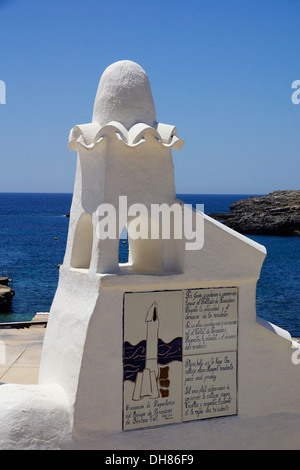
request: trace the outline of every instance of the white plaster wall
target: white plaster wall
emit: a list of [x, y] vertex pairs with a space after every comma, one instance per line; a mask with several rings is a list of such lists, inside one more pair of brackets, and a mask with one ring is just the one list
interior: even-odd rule
[[137, 203], [145, 204], [148, 208], [152, 204], [165, 202], [170, 204], [175, 201], [174, 167], [170, 148], [166, 148], [153, 139], [146, 143], [142, 143], [136, 147], [128, 147], [121, 141], [114, 139], [110, 143], [107, 155], [107, 159], [105, 191], [104, 199], [106, 203], [117, 204], [119, 195], [126, 195], [128, 198], [128, 206]]
[[[238, 415], [149, 429], [122, 432], [122, 326], [123, 292], [131, 290], [133, 281], [127, 275], [122, 287], [112, 287], [114, 280], [110, 278], [110, 287], [102, 287], [97, 307], [98, 313], [92, 317], [88, 332], [89, 344], [84, 353], [74, 414], [74, 438], [79, 446], [96, 446], [107, 449], [179, 449], [255, 448], [259, 449], [298, 448], [300, 433], [299, 426], [300, 410], [297, 402], [300, 383], [296, 368], [291, 361], [290, 341], [278, 336], [256, 322], [255, 313], [255, 282], [233, 279], [230, 283], [222, 281], [211, 283], [204, 282], [188, 284], [172, 280], [168, 277], [141, 286], [135, 290], [149, 290], [162, 289], [176, 289], [186, 287], [228, 286], [237, 285], [239, 289], [238, 373]], [[102, 334], [100, 343], [98, 334], [101, 330]]]
[[0, 387], [0, 414], [1, 418], [0, 433], [0, 450], [55, 450], [73, 447], [72, 430], [72, 410], [67, 396], [63, 388], [56, 384], [46, 385], [25, 385], [7, 384]]
[[91, 315], [93, 314], [98, 297], [100, 280], [99, 277], [89, 275], [86, 270], [79, 270], [71, 269], [65, 270], [61, 266], [59, 284], [50, 312], [48, 324], [43, 346], [39, 379], [40, 384], [48, 384], [57, 383], [61, 385], [66, 392], [71, 405], [73, 406], [77, 392], [77, 386], [81, 367], [82, 355], [87, 339], [87, 331]]
[[240, 234], [228, 228], [204, 214], [204, 241], [203, 248], [198, 251], [185, 251], [185, 273], [194, 277], [194, 279], [204, 279], [209, 281], [217, 279], [237, 279], [241, 280], [246, 279], [259, 279], [260, 275], [261, 267], [266, 255], [266, 250], [263, 246]]

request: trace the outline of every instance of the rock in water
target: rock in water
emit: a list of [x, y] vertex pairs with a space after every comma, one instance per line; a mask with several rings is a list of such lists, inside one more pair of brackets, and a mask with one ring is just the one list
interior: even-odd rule
[[225, 225], [241, 233], [256, 235], [276, 235], [287, 236], [300, 235], [300, 190], [280, 190], [271, 193], [265, 196], [252, 197], [238, 201], [230, 206], [230, 213], [224, 214], [210, 215], [219, 220], [223, 220]]
[[14, 290], [12, 289], [8, 286], [9, 279], [6, 277], [0, 277], [0, 311], [2, 312], [6, 312], [10, 310], [11, 305], [11, 301], [13, 297], [15, 294]]

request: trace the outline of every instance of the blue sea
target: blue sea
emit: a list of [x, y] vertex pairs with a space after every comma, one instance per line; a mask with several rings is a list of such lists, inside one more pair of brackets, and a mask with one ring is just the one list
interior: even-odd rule
[[[7, 275], [15, 292], [10, 312], [0, 314], [0, 322], [23, 321], [31, 320], [37, 312], [49, 312], [58, 283], [59, 266], [63, 261], [68, 231], [69, 219], [66, 215], [70, 211], [72, 194], [54, 194], [0, 193], [0, 276]], [[257, 315], [289, 331], [293, 337], [300, 338], [300, 237], [252, 236], [250, 238], [265, 246], [268, 252], [257, 288]], [[229, 212], [231, 203], [253, 195], [244, 194], [224, 195], [185, 195], [181, 194], [177, 197], [187, 204], [204, 204], [204, 213]], [[127, 257], [127, 245], [120, 244], [121, 256]]]

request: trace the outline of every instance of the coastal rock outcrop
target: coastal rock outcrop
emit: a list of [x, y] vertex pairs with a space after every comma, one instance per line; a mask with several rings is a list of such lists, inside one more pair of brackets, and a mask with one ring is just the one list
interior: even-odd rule
[[209, 214], [213, 219], [221, 220], [225, 225], [243, 234], [256, 235], [272, 235], [287, 236], [300, 235], [300, 190], [277, 190], [265, 196], [250, 197], [246, 199], [240, 200], [231, 205], [229, 213]]
[[15, 294], [14, 290], [9, 287], [8, 285], [9, 279], [6, 277], [0, 277], [0, 311], [3, 312], [9, 311], [11, 305], [11, 301]]

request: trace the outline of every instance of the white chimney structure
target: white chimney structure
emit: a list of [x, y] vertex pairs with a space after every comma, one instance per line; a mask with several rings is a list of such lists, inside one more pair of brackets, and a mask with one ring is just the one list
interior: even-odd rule
[[[176, 207], [182, 215], [186, 207], [176, 198], [172, 149], [180, 150], [184, 142], [178, 137], [175, 125], [159, 124], [147, 74], [138, 64], [125, 60], [113, 64], [106, 69], [101, 78], [95, 101], [92, 122], [74, 127], [70, 132], [69, 149], [77, 153], [77, 166], [66, 250], [44, 340], [38, 385], [0, 385], [0, 449], [298, 449], [300, 440], [299, 366], [292, 359], [300, 348], [287, 332], [256, 316], [256, 285], [266, 253], [265, 248], [198, 211], [187, 208], [182, 224], [191, 219], [202, 234], [202, 243], [192, 248], [184, 230], [181, 238], [177, 234], [178, 227], [171, 229], [169, 238], [163, 236], [161, 222], [152, 213], [153, 206]], [[146, 368], [153, 383], [153, 396], [134, 395], [135, 378], [142, 380]], [[119, 261], [120, 234], [125, 226], [129, 235], [129, 259], [125, 264]], [[156, 233], [156, 237], [134, 237], [138, 229]], [[154, 336], [145, 351], [145, 327]], [[147, 319], [147, 312], [153, 304], [159, 313], [159, 329], [157, 313]]]

